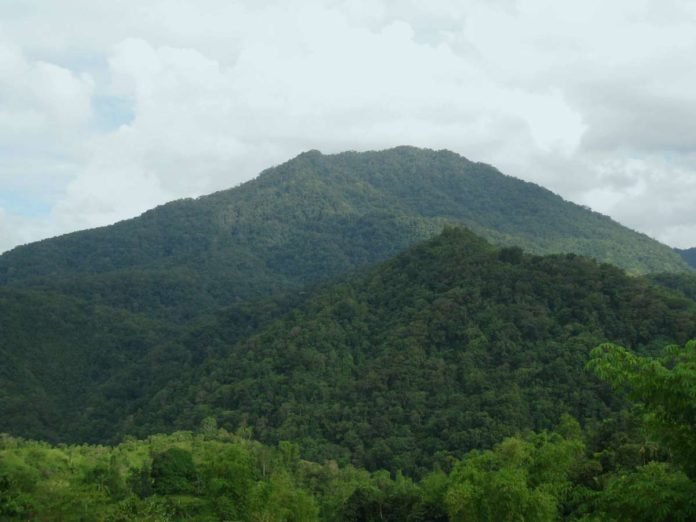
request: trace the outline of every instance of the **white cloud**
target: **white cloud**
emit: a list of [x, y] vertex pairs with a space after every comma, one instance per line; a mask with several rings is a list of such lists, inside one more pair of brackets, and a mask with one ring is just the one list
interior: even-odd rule
[[[650, 0], [561, 4], [552, 0], [455, 1], [315, 0], [292, 4], [278, 1], [114, 2], [75, 0], [57, 3], [35, 0], [0, 8], [0, 38], [12, 44], [0, 49], [0, 146], [15, 159], [0, 161], [6, 172], [22, 176], [41, 156], [44, 179], [62, 179], [47, 215], [12, 221], [24, 232], [0, 245], [120, 220], [170, 199], [230, 187], [310, 147], [330, 152], [348, 149], [372, 149], [403, 144], [453, 149], [473, 159], [493, 163], [505, 172], [537, 182], [675, 245], [696, 244], [696, 212], [688, 202], [695, 200], [696, 108], [696, 10], [692, 2]], [[95, 99], [118, 99], [130, 109], [110, 129], [95, 128]], [[9, 177], [0, 175], [0, 191]], [[6, 210], [6, 223], [15, 212]], [[38, 190], [33, 182], [25, 190]]]
[[50, 145], [47, 141], [65, 143], [71, 141], [69, 136], [80, 132], [87, 124], [91, 116], [91, 99], [93, 91], [93, 83], [88, 74], [78, 75], [67, 69], [37, 60], [28, 60], [17, 47], [0, 43], [0, 128], [0, 147], [35, 147], [39, 150]]

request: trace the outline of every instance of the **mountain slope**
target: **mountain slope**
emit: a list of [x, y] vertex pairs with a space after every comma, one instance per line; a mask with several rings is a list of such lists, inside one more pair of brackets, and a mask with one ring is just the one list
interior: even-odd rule
[[209, 338], [215, 353], [229, 353], [225, 358], [213, 358], [200, 372], [172, 381], [135, 414], [133, 426], [140, 434], [160, 430], [166, 420], [178, 428], [189, 428], [214, 415], [228, 430], [248, 425], [260, 440], [271, 443], [286, 439], [299, 443], [309, 459], [357, 463], [372, 469], [401, 469], [418, 474], [468, 449], [488, 446], [503, 437], [523, 430], [547, 428], [568, 412], [585, 421], [604, 417], [618, 405], [609, 390], [583, 370], [589, 350], [601, 342], [614, 341], [642, 353], [696, 336], [696, 303], [650, 285], [646, 280], [628, 277], [617, 268], [573, 255], [539, 257], [526, 255], [516, 248], [497, 249], [467, 231], [447, 229], [444, 233], [365, 273], [319, 291], [309, 301], [248, 339], [225, 348], [224, 337], [214, 333], [225, 324], [209, 325], [192, 336]]
[[653, 283], [666, 288], [677, 294], [681, 295], [690, 299], [696, 301], [696, 273], [657, 273], [647, 275], [646, 278]]
[[[0, 423], [0, 432], [9, 432], [44, 440], [63, 441], [107, 440], [111, 436], [114, 425], [122, 419], [114, 419], [116, 412], [106, 409], [95, 411], [91, 402], [100, 387], [126, 368], [136, 366], [164, 339], [173, 336], [173, 328], [127, 312], [89, 304], [69, 297], [0, 287]], [[121, 380], [117, 392], [124, 401], [137, 394], [138, 382]]]
[[175, 325], [68, 296], [0, 286], [0, 431], [57, 441], [112, 442], [127, 434], [141, 435], [197, 427], [205, 417], [213, 416], [229, 430], [248, 425], [263, 441], [291, 440], [302, 444], [308, 457], [420, 472], [452, 453], [487, 445], [517, 430], [548, 427], [566, 410], [583, 419], [598, 418], [613, 406], [611, 395], [582, 370], [587, 351], [601, 341], [613, 341], [640, 350], [696, 336], [695, 303], [623, 274], [619, 269], [573, 255], [542, 257], [525, 256], [517, 247], [498, 250], [468, 231], [450, 230], [382, 265], [343, 276], [341, 281], [301, 293], [236, 304], [189, 325]]
[[471, 162], [451, 152], [400, 147], [386, 151], [325, 156], [315, 151], [305, 153], [241, 186], [198, 199], [177, 201], [149, 211], [137, 218], [103, 228], [75, 233], [16, 248], [0, 257], [0, 283], [37, 286], [157, 316], [184, 319], [223, 304], [253, 298], [284, 289], [296, 289], [311, 281], [321, 280], [388, 257], [411, 244], [436, 234], [446, 224], [462, 224], [499, 245], [517, 244], [535, 253], [576, 252], [618, 265], [634, 272], [689, 270], [677, 253], [644, 235], [629, 230], [606, 217], [565, 201], [544, 188], [503, 175], [491, 166]]
[[676, 249], [680, 256], [692, 267], [696, 268], [696, 247], [688, 249]]

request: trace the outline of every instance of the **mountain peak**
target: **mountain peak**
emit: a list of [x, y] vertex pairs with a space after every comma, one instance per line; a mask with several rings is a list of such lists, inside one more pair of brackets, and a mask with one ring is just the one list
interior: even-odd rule
[[[339, 153], [326, 155], [314, 149], [264, 172], [262, 176], [237, 187], [194, 200], [179, 201], [153, 209], [142, 216], [107, 227], [75, 233], [17, 248], [0, 256], [0, 283], [53, 285], [72, 277], [108, 278], [121, 291], [116, 282], [121, 271], [138, 271], [176, 288], [172, 278], [197, 287], [217, 302], [246, 298], [323, 279], [387, 258], [408, 246], [439, 233], [447, 225], [464, 226], [498, 246], [519, 246], [535, 254], [574, 252], [615, 264], [636, 273], [656, 271], [688, 271], [688, 265], [671, 249], [646, 236], [630, 230], [606, 217], [573, 204], [537, 185], [503, 175], [492, 166], [473, 162], [451, 151], [403, 146], [381, 151]], [[164, 307], [177, 306], [164, 299]]]

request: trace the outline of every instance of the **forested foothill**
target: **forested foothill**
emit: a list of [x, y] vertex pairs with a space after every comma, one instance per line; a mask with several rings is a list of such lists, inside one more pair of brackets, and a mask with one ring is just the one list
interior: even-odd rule
[[618, 345], [604, 344], [593, 349], [587, 368], [636, 404], [583, 430], [575, 419], [564, 415], [552, 430], [525, 432], [501, 440], [489, 449], [473, 450], [441, 467], [436, 466], [418, 480], [384, 470], [370, 472], [329, 460], [321, 464], [301, 459], [299, 446], [286, 440], [269, 447], [250, 440], [250, 430], [241, 428], [234, 434], [218, 428], [213, 418], [205, 419], [195, 432], [180, 432], [137, 440], [129, 438], [115, 447], [51, 445], [4, 436], [0, 440], [0, 512], [3, 520], [43, 520], [164, 521], [170, 520], [359, 521], [558, 521], [690, 521], [696, 516], [696, 448], [692, 435], [696, 425], [696, 341], [683, 346], [667, 346], [658, 358], [637, 357]]

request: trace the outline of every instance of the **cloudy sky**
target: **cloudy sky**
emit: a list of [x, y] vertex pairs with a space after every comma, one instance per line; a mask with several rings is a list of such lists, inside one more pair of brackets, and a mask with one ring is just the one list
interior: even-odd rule
[[696, 2], [689, 0], [585, 0], [576, 3], [553, 0], [299, 0], [294, 2], [267, 0], [1, 0], [0, 5], [0, 250], [60, 233], [112, 223], [172, 199], [198, 195], [234, 186], [305, 150], [337, 151], [379, 149], [402, 144], [451, 149], [473, 160], [491, 163], [506, 173], [544, 185], [568, 199], [589, 206], [675, 247], [696, 246]]

